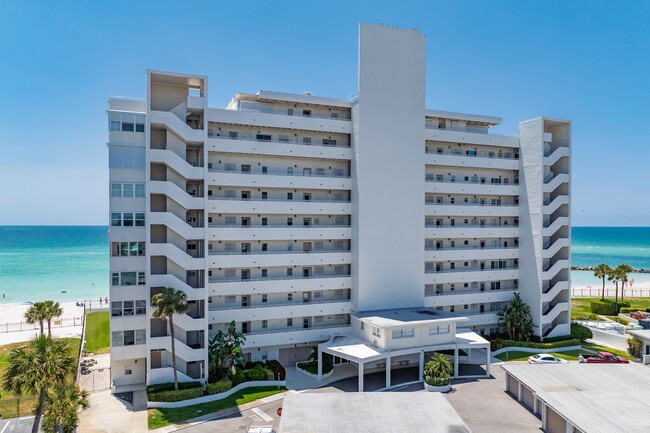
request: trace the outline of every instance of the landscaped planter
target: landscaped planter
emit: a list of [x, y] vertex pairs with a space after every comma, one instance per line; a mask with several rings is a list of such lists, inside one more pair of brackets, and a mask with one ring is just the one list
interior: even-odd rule
[[[305, 361], [301, 361], [301, 362], [296, 363], [296, 371], [297, 371], [302, 374], [315, 380], [318, 380], [318, 376], [317, 374], [313, 374], [299, 367], [298, 364], [303, 362]], [[324, 379], [330, 376], [334, 373], [334, 367], [330, 372], [322, 374], [322, 379]]]
[[440, 386], [438, 386], [430, 385], [423, 381], [424, 385], [424, 389], [430, 392], [449, 392], [451, 389], [451, 385], [450, 383], [446, 385]]

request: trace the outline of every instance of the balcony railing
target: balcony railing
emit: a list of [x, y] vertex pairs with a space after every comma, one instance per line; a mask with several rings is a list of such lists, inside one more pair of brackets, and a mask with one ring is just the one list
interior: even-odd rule
[[243, 335], [259, 335], [279, 333], [296, 332], [304, 331], [325, 329], [344, 328], [348, 328], [350, 325], [346, 323], [344, 324], [331, 325], [323, 326], [311, 326], [307, 328], [294, 328], [271, 330], [265, 330], [249, 332]]
[[450, 290], [440, 292], [438, 291], [426, 291], [424, 296], [430, 296], [434, 297], [441, 296], [467, 295], [482, 294], [497, 292], [513, 292], [518, 290], [518, 286], [508, 287], [502, 287], [499, 289], [491, 289], [487, 287], [481, 291], [478, 286], [472, 286], [472, 290], [464, 290], [456, 289], [452, 291]]
[[498, 186], [503, 186], [518, 185], [520, 179], [502, 179], [502, 182], [498, 182], [496, 183], [485, 179], [481, 182], [481, 178], [475, 176], [471, 177], [467, 180], [463, 178], [453, 178], [449, 176], [444, 176], [440, 177], [439, 175], [425, 174], [425, 182], [449, 183], [476, 184]]
[[476, 200], [467, 202], [455, 202], [453, 203], [446, 201], [439, 202], [434, 199], [425, 198], [425, 205], [442, 205], [465, 206], [474, 206], [497, 207], [518, 207], [520, 204], [510, 203], [506, 203], [494, 202], [496, 203], [488, 202], [481, 202]]
[[209, 255], [238, 255], [247, 256], [270, 255], [297, 254], [312, 254], [345, 253], [349, 253], [352, 251], [343, 249], [341, 250], [314, 250], [308, 251], [302, 250], [288, 251], [290, 250], [276, 251], [255, 251], [249, 252], [233, 251], [215, 251], [209, 250]]
[[463, 129], [464, 128], [450, 126], [446, 127], [442, 127], [433, 123], [425, 121], [425, 128], [435, 130], [445, 130], [450, 131], [472, 133], [476, 134], [493, 135], [503, 135], [498, 133], [488, 132], [489, 128], [474, 127], [470, 126]]
[[235, 310], [244, 309], [269, 308], [280, 307], [289, 307], [293, 306], [298, 307], [304, 305], [315, 305], [324, 304], [341, 303], [350, 302], [350, 299], [327, 299], [325, 300], [317, 300], [306, 302], [299, 302], [273, 303], [266, 303], [250, 305], [230, 305], [210, 306], [209, 311]]
[[265, 202], [270, 202], [295, 203], [308, 203], [312, 202], [317, 203], [351, 203], [351, 200], [322, 200], [316, 199], [304, 200], [272, 199], [250, 198], [245, 199], [243, 198], [234, 198], [218, 197], [210, 196], [209, 199], [212, 200], [235, 201], [242, 201]]
[[331, 170], [327, 172], [322, 173], [318, 172], [304, 172], [296, 171], [298, 172], [275, 171], [267, 171], [265, 172], [260, 170], [242, 171], [233, 170], [213, 169], [207, 170], [212, 173], [242, 174], [249, 175], [259, 175], [282, 176], [314, 177], [337, 178], [350, 178], [350, 175], [336, 174]]
[[209, 281], [211, 283], [224, 283], [235, 282], [258, 281], [272, 281], [289, 280], [310, 279], [333, 278], [337, 278], [350, 277], [350, 274], [328, 274], [324, 275], [308, 275], [310, 276], [297, 275], [274, 277], [254, 277], [242, 279], [241, 277], [237, 278], [226, 278], [222, 279], [210, 278]]
[[428, 154], [444, 155], [465, 157], [474, 158], [502, 159], [513, 160], [519, 160], [518, 154], [513, 155], [507, 152], [500, 155], [497, 153], [485, 151], [469, 151], [472, 153], [464, 153], [460, 150], [456, 151], [452, 151], [448, 149], [443, 149], [442, 151], [438, 151], [435, 147], [434, 149], [429, 148], [426, 152]]
[[467, 228], [484, 228], [482, 227], [491, 228], [505, 228], [518, 227], [519, 225], [514, 223], [506, 224], [496, 224], [487, 222], [483, 224], [476, 223], [462, 224], [450, 225], [448, 224], [438, 225], [434, 223], [425, 223], [425, 228], [456, 228], [460, 229]]
[[296, 224], [292, 225], [280, 224], [269, 224], [265, 225], [257, 224], [252, 224], [244, 225], [238, 224], [230, 225], [213, 223], [209, 223], [209, 228], [274, 228], [303, 228], [308, 229], [315, 228], [313, 229], [328, 228], [348, 228], [352, 227], [348, 224], [320, 224], [300, 225]]
[[471, 267], [461, 267], [454, 269], [445, 269], [441, 270], [429, 269], [425, 269], [425, 274], [434, 274], [447, 273], [470, 272], [480, 272], [489, 271], [512, 270], [517, 270], [518, 266], [510, 266], [503, 268], [489, 268]]
[[300, 141], [295, 137], [290, 137], [286, 140], [274, 139], [269, 140], [250, 137], [231, 136], [228, 132], [217, 131], [210, 129], [208, 131], [208, 137], [226, 140], [243, 141], [245, 142], [256, 143], [290, 144], [295, 145], [314, 146], [323, 147], [346, 148], [351, 148], [350, 143], [339, 143], [337, 139], [336, 144], [328, 144], [320, 142], [310, 141], [311, 142]]
[[294, 114], [289, 114], [288, 110], [269, 110], [250, 108], [241, 108], [238, 107], [230, 110], [237, 111], [247, 111], [259, 113], [264, 114], [270, 114], [287, 116], [296, 117], [302, 117], [335, 120], [348, 121], [351, 119], [346, 116], [341, 116], [341, 114], [337, 117], [325, 116], [321, 115], [313, 114], [306, 115], [301, 113], [302, 109], [297, 109]]
[[472, 246], [454, 247], [447, 247], [437, 248], [434, 246], [425, 247], [425, 251], [457, 251], [461, 252], [465, 251], [488, 250], [517, 250], [518, 246], [513, 247], [495, 246], [488, 246], [482, 247], [478, 246], [470, 247]]

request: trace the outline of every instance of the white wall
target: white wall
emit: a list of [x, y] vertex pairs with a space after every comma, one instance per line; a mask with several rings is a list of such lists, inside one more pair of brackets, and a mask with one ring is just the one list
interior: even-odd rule
[[353, 207], [353, 283], [357, 289], [353, 294], [353, 309], [358, 311], [388, 308], [424, 306], [423, 240], [424, 236], [424, 163], [425, 73], [425, 37], [416, 30], [402, 30], [381, 26], [360, 24], [359, 47], [359, 101], [353, 105], [353, 136], [352, 185]]

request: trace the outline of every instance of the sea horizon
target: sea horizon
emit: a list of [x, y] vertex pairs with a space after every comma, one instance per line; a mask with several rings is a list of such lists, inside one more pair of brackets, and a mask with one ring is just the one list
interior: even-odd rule
[[[18, 303], [48, 299], [63, 301], [97, 300], [109, 296], [109, 256], [108, 225], [0, 225], [0, 303]], [[572, 239], [571, 250], [572, 266], [595, 266], [603, 262], [613, 267], [624, 262], [637, 269], [650, 269], [650, 226], [572, 226]], [[601, 287], [602, 282], [587, 271], [571, 271], [572, 287]], [[650, 284], [650, 274], [633, 273], [632, 277], [637, 287]]]

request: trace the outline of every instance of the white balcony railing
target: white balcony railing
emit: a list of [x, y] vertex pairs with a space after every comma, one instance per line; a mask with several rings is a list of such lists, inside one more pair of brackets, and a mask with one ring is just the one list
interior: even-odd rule
[[452, 225], [448, 224], [444, 224], [438, 225], [434, 223], [425, 223], [425, 228], [456, 228], [460, 229], [469, 228], [484, 228], [482, 227], [491, 228], [505, 228], [518, 227], [518, 224], [513, 223], [507, 224], [500, 224], [490, 223], [487, 222], [483, 224], [478, 223], [460, 224]]
[[326, 170], [328, 171], [323, 173], [317, 172], [302, 172], [298, 171], [294, 172], [280, 171], [268, 171], [264, 172], [260, 170], [250, 171], [225, 170], [221, 169], [209, 169], [210, 174], [211, 173], [242, 174], [247, 175], [258, 175], [281, 176], [313, 177], [334, 178], [350, 178], [350, 175], [334, 174], [333, 170]]
[[448, 201], [439, 202], [432, 199], [425, 198], [425, 205], [441, 205], [464, 206], [472, 206], [495, 207], [518, 207], [520, 204], [510, 203], [498, 203], [500, 202], [492, 203], [484, 202], [482, 203], [478, 201], [464, 202], [456, 202], [452, 203]]
[[303, 305], [315, 305], [324, 304], [341, 303], [350, 302], [350, 299], [329, 299], [327, 300], [316, 300], [308, 302], [297, 302], [275, 303], [266, 303], [250, 305], [230, 305], [210, 306], [208, 311], [236, 310], [243, 309], [269, 308], [280, 307], [299, 307]]
[[258, 281], [269, 281], [292, 280], [312, 279], [329, 278], [335, 278], [350, 277], [350, 274], [328, 274], [324, 275], [311, 275], [309, 276], [297, 275], [274, 277], [254, 277], [243, 279], [241, 277], [237, 278], [222, 278], [224, 279], [210, 278], [208, 283], [224, 283], [235, 282]]
[[456, 251], [461, 252], [466, 251], [489, 250], [517, 250], [518, 246], [511, 247], [497, 246], [488, 246], [482, 247], [478, 246], [470, 247], [472, 246], [453, 247], [449, 247], [437, 248], [434, 246], [425, 246], [425, 251]]
[[434, 269], [426, 269], [424, 274], [435, 274], [448, 273], [471, 272], [481, 272], [498, 271], [502, 271], [517, 270], [519, 266], [509, 266], [504, 268], [485, 268], [481, 269], [480, 267], [462, 267], [454, 269], [444, 269], [439, 271]]
[[350, 225], [340, 224], [323, 224], [301, 225], [296, 224], [294, 225], [272, 224], [263, 225], [259, 224], [237, 225], [230, 225], [213, 223], [209, 223], [209, 228], [244, 228], [242, 229], [251, 228], [287, 228], [308, 229], [312, 228], [316, 229], [325, 228], [350, 228]]
[[339, 117], [335, 117], [319, 115], [314, 114], [306, 115], [300, 113], [300, 110], [296, 110], [296, 114], [289, 114], [288, 110], [272, 110], [249, 108], [238, 108], [232, 109], [228, 109], [235, 111], [246, 111], [255, 112], [263, 114], [267, 114], [280, 115], [294, 117], [302, 117], [322, 119], [336, 120], [343, 121], [350, 121], [350, 118], [346, 116], [341, 116], [339, 112]]
[[320, 254], [349, 253], [352, 251], [343, 249], [341, 250], [313, 250], [309, 251], [301, 250], [290, 251], [292, 250], [272, 251], [254, 251], [250, 252], [232, 251], [217, 251], [209, 250], [209, 255], [228, 255], [255, 256], [262, 255], [260, 256], [273, 255], [296, 254]]
[[226, 140], [240, 141], [252, 143], [260, 143], [283, 144], [293, 145], [316, 146], [322, 147], [345, 148], [349, 148], [351, 147], [349, 143], [341, 143], [337, 140], [336, 144], [325, 143], [313, 141], [305, 142], [304, 140], [300, 141], [295, 137], [289, 137], [288, 140], [280, 140], [273, 139], [269, 140], [263, 139], [259, 139], [248, 137], [232, 136], [221, 131], [209, 129], [208, 132], [208, 137]]
[[473, 158], [501, 159], [512, 160], [518, 160], [518, 154], [514, 155], [508, 152], [500, 154], [488, 151], [469, 151], [472, 153], [463, 153], [460, 150], [456, 151], [452, 151], [448, 149], [443, 149], [442, 151], [438, 151], [437, 148], [430, 148], [425, 152], [428, 154], [453, 156]]
[[281, 202], [289, 204], [308, 203], [337, 203], [348, 204], [352, 202], [349, 200], [321, 200], [317, 199], [303, 200], [274, 199], [264, 199], [252, 198], [250, 199], [234, 198], [218, 197], [210, 196], [209, 200], [235, 201], [242, 201], [249, 202], [247, 201], [256, 202]]
[[474, 176], [466, 180], [463, 178], [453, 178], [449, 176], [441, 176], [439, 175], [425, 174], [425, 182], [446, 183], [478, 184], [489, 186], [507, 186], [518, 185], [519, 181], [518, 179], [502, 179], [502, 181], [497, 183], [489, 181], [485, 178], [483, 182], [479, 177]]

